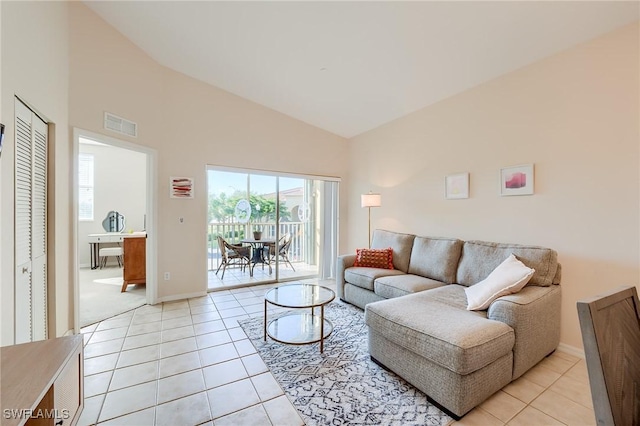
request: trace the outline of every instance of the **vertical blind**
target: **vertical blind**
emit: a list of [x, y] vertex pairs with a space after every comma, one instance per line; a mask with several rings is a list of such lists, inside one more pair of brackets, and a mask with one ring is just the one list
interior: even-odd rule
[[92, 154], [84, 153], [80, 153], [79, 156], [79, 209], [79, 220], [93, 220], [94, 216], [94, 157]]

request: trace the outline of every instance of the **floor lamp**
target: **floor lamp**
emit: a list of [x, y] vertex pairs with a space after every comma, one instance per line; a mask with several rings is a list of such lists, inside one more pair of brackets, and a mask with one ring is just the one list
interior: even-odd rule
[[369, 248], [371, 248], [371, 207], [381, 207], [381, 195], [370, 191], [369, 193], [361, 195], [361, 207], [365, 207], [368, 208], [368, 226], [369, 244]]

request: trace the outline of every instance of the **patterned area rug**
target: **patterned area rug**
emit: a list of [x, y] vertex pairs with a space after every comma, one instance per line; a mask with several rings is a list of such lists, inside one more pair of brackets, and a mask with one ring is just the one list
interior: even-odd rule
[[300, 346], [281, 344], [269, 339], [263, 341], [263, 317], [258, 317], [239, 321], [252, 343], [295, 407], [299, 410], [308, 426], [352, 424], [365, 425], [446, 425], [453, 420], [428, 401], [425, 395], [393, 373], [385, 370], [370, 360], [368, 351], [367, 331], [362, 310], [339, 301], [334, 301], [325, 308], [325, 315], [334, 325], [334, 331], [324, 343], [324, 353], [320, 355], [318, 343]]

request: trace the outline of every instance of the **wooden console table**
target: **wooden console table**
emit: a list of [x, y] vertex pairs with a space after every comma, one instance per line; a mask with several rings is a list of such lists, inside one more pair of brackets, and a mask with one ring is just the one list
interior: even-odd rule
[[73, 425], [78, 421], [84, 405], [83, 382], [83, 335], [74, 335], [65, 337], [15, 345], [0, 348], [1, 370], [1, 407], [0, 422], [3, 426], [26, 425], [51, 425], [62, 426]]

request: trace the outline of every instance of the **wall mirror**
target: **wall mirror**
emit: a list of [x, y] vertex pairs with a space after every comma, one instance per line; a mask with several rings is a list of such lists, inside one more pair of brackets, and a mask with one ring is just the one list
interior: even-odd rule
[[106, 232], [122, 232], [125, 227], [125, 217], [117, 211], [110, 211], [105, 218], [102, 223], [103, 227]]

